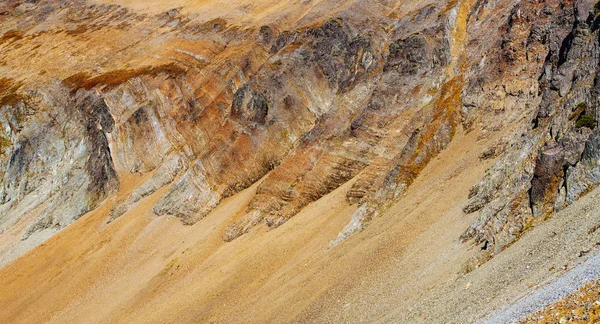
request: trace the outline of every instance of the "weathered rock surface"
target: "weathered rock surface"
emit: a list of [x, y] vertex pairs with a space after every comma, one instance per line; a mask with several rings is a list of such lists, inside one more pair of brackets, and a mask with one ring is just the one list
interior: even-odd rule
[[[310, 14], [297, 15], [292, 4], [283, 21], [268, 13], [260, 26], [242, 19], [237, 26], [226, 20], [239, 14], [210, 11], [201, 17], [180, 9], [142, 14], [119, 6], [46, 0], [37, 2], [10, 1], [2, 6], [0, 47], [6, 78], [0, 80], [1, 224], [7, 229], [26, 216], [33, 219], [20, 236], [24, 240], [41, 231], [61, 229], [105, 201], [118, 187], [117, 172], [153, 174], [126, 198], [114, 201], [108, 221], [122, 216], [147, 197], [164, 188], [166, 192], [153, 208], [155, 214], [179, 217], [185, 224], [195, 224], [209, 214], [223, 199], [262, 181], [245, 214], [227, 227], [222, 238], [229, 242], [262, 223], [277, 228], [310, 204], [353, 179], [346, 201], [360, 207], [333, 245], [368, 225], [369, 221], [402, 199], [404, 192], [435, 157], [450, 144], [457, 132], [479, 131], [483, 139], [502, 131], [502, 140], [480, 153], [481, 160], [500, 158], [473, 190], [463, 211], [481, 215], [461, 238], [494, 247], [487, 252], [498, 252], [516, 240], [529, 226], [572, 203], [600, 183], [597, 130], [582, 126], [583, 117], [597, 120], [598, 34], [598, 5], [590, 1], [517, 1], [367, 2], [339, 1], [311, 7]], [[63, 49], [43, 47], [51, 35], [64, 34]], [[18, 63], [19, 54], [26, 52], [39, 58], [26, 67]], [[90, 55], [82, 55], [87, 44], [107, 44]]]
[[539, 104], [530, 127], [525, 129], [520, 139], [516, 140], [513, 151], [506, 153], [481, 182], [472, 190], [470, 200], [463, 210], [468, 213], [479, 211], [481, 217], [462, 237], [466, 239], [473, 238], [478, 242], [492, 248], [488, 251], [490, 255], [503, 249], [513, 242], [534, 223], [542, 220], [580, 198], [584, 193], [596, 187], [599, 183], [595, 173], [598, 166], [594, 157], [596, 132], [581, 126], [578, 121], [582, 115], [592, 115], [597, 120], [596, 104], [597, 96], [596, 92], [599, 52], [597, 21], [598, 4], [584, 1], [570, 3], [556, 2], [556, 9], [551, 9], [552, 3], [522, 7], [517, 11], [521, 18], [530, 10], [547, 15], [554, 14], [545, 27], [533, 27], [528, 40], [541, 40], [547, 47], [547, 54], [539, 78]]
[[[455, 311], [463, 303], [465, 318], [481, 311], [472, 301], [502, 287], [522, 288], [540, 282], [555, 272], [536, 269], [537, 277], [515, 280], [529, 275], [530, 263], [512, 268], [508, 261], [494, 260], [515, 272], [467, 298], [459, 294], [470, 279], [505, 271], [486, 270], [468, 278], [468, 275], [544, 221], [550, 228], [528, 243], [539, 251], [542, 242], [559, 242], [566, 218], [595, 224], [590, 208], [577, 217], [555, 215], [600, 185], [600, 3], [590, 0], [5, 0], [0, 3], [0, 269], [57, 234], [39, 250], [45, 259], [35, 265], [53, 278], [34, 277], [31, 293], [21, 295], [20, 279], [1, 271], [9, 318], [29, 319], [30, 311], [55, 295], [29, 300], [39, 291], [57, 293], [56, 307], [36, 309], [30, 313], [52, 322], [80, 315], [78, 306], [110, 299], [110, 306], [97, 313], [107, 322], [139, 321], [155, 314], [147, 311], [169, 305], [162, 317], [174, 312], [191, 322], [208, 321], [226, 313], [236, 319], [263, 311], [253, 305], [274, 307], [256, 319], [305, 319], [304, 323], [329, 316], [320, 303], [327, 299], [335, 311], [344, 311], [324, 322], [362, 319], [359, 302], [394, 318], [422, 319], [427, 307], [437, 307], [435, 294], [458, 288], [437, 313]], [[572, 237], [578, 236], [577, 247], [593, 239], [598, 225], [585, 238], [580, 223], [564, 231]], [[411, 298], [394, 315], [379, 295]], [[71, 294], [71, 283], [56, 283], [84, 267], [76, 281], [88, 295]], [[371, 293], [350, 297], [350, 289], [378, 280], [381, 289], [362, 289]], [[112, 301], [119, 283], [143, 279]], [[79, 245], [58, 258], [58, 246]], [[285, 316], [273, 315], [282, 305], [294, 310]], [[390, 289], [388, 273], [396, 274], [398, 286]], [[188, 300], [170, 300], [173, 290]], [[201, 308], [189, 301], [189, 295], [197, 295]], [[335, 283], [322, 285], [311, 278], [327, 279]], [[544, 251], [545, 267], [553, 253]], [[295, 289], [310, 281], [311, 289]], [[126, 271], [111, 271], [126, 263]]]
[[[63, 228], [87, 212], [95, 208], [109, 195], [118, 189], [118, 180], [114, 169], [106, 134], [113, 130], [114, 122], [103, 99], [93, 92], [82, 91], [72, 94], [65, 88], [60, 85], [52, 85], [43, 92], [32, 93], [26, 102], [22, 101], [15, 106], [24, 105], [26, 112], [24, 116], [11, 116], [5, 119], [5, 136], [9, 138], [8, 148], [3, 152], [4, 170], [0, 192], [1, 209], [3, 217], [0, 221], [5, 229], [19, 221], [26, 214], [38, 209], [37, 216], [22, 235], [23, 241], [42, 230], [55, 230]], [[17, 110], [12, 105], [4, 105], [6, 113]]]

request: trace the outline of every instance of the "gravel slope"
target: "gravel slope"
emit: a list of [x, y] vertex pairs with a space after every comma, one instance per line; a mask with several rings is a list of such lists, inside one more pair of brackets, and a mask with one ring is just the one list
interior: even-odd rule
[[484, 320], [483, 323], [494, 324], [512, 323], [521, 320], [523, 317], [557, 301], [577, 291], [583, 286], [591, 282], [600, 278], [600, 254], [596, 254], [562, 276], [531, 294], [519, 300], [502, 311], [494, 313]]
[[[329, 306], [324, 309], [316, 309], [301, 322], [352, 323], [478, 323], [500, 316], [507, 308], [560, 278], [565, 278], [546, 289], [551, 292], [556, 287], [565, 287], [565, 291], [556, 291], [556, 296], [540, 300], [539, 304], [532, 302], [530, 307], [517, 313], [523, 315], [541, 308], [579, 289], [584, 283], [598, 277], [596, 273], [585, 272], [598, 262], [595, 256], [587, 266], [578, 266], [587, 258], [597, 254], [600, 231], [589, 231], [600, 224], [597, 202], [600, 198], [600, 189], [591, 192], [575, 204], [556, 214], [548, 221], [535, 226], [517, 242], [481, 266], [467, 273], [461, 260], [472, 251], [479, 248], [455, 241], [454, 246], [449, 240], [454, 232], [462, 227], [459, 215], [447, 214], [434, 224], [402, 253], [390, 260], [388, 265], [361, 277], [358, 285], [347, 291], [330, 291], [328, 300], [319, 302]], [[410, 206], [413, 202], [408, 198], [403, 205]], [[579, 278], [585, 278], [585, 282], [578, 282]], [[580, 256], [582, 251], [589, 251], [584, 255]], [[436, 204], [427, 204], [430, 209]], [[412, 190], [419, 188], [418, 183]], [[578, 276], [587, 273], [585, 277]]]

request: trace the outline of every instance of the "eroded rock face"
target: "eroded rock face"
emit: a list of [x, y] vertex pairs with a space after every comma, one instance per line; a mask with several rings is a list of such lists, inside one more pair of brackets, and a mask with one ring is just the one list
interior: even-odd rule
[[[423, 17], [423, 28], [405, 36], [406, 26], [398, 24], [390, 35], [371, 36], [379, 31], [370, 31], [370, 36], [360, 35], [353, 38], [343, 33], [338, 21], [327, 23], [319, 30], [309, 32], [310, 44], [315, 44], [317, 57], [316, 62], [323, 71], [334, 94], [330, 110], [319, 118], [315, 126], [300, 140], [299, 144], [263, 182], [251, 204], [247, 215], [228, 228], [223, 236], [225, 240], [231, 240], [247, 231], [262, 220], [271, 227], [278, 227], [308, 204], [320, 198], [358, 175], [359, 181], [349, 193], [349, 201], [361, 202], [381, 174], [396, 167], [393, 161], [406, 150], [404, 160], [409, 160], [417, 149], [416, 139], [410, 140], [409, 133], [420, 134], [419, 127], [435, 119], [441, 128], [429, 129], [425, 135], [435, 137], [436, 141], [432, 145], [440, 149], [451, 140], [454, 124], [453, 117], [449, 117], [444, 109], [419, 100], [398, 102], [397, 97], [413, 92], [438, 91], [444, 69], [451, 60], [446, 21], [434, 21], [431, 13], [429, 22]], [[423, 167], [435, 153], [427, 151], [426, 156], [416, 156], [417, 162]], [[391, 45], [380, 40], [396, 37]], [[388, 197], [376, 197], [377, 205]], [[447, 99], [445, 94], [443, 98], [431, 98], [442, 102]], [[360, 189], [367, 182], [370, 189]], [[361, 225], [370, 215], [360, 219]], [[444, 112], [433, 112], [438, 108]], [[422, 15], [419, 10], [414, 16]]]
[[[0, 79], [0, 204], [0, 224], [7, 229], [25, 216], [35, 219], [21, 235], [25, 240], [39, 232], [59, 230], [106, 200], [119, 187], [116, 172], [152, 174], [128, 196], [113, 201], [109, 221], [124, 215], [143, 199], [165, 189], [153, 210], [157, 216], [178, 216], [186, 225], [200, 222], [224, 199], [261, 180], [245, 214], [225, 230], [222, 238], [229, 242], [263, 223], [275, 229], [308, 205], [353, 179], [354, 183], [346, 194], [348, 203], [358, 206], [356, 213], [332, 245], [338, 244], [397, 202], [430, 161], [453, 141], [456, 133], [478, 131], [482, 140], [502, 131], [503, 139], [481, 153], [481, 160], [499, 158], [483, 180], [473, 188], [464, 212], [481, 214], [462, 239], [484, 244], [493, 254], [513, 242], [533, 223], [572, 203], [599, 183], [597, 131], [582, 126], [582, 117], [598, 119], [598, 6], [589, 1], [396, 1], [330, 1], [295, 17], [292, 9], [280, 18], [266, 18], [263, 26], [236, 26], [221, 17], [189, 15], [176, 8], [157, 14], [139, 14], [116, 5], [91, 5], [78, 0], [65, 9], [65, 2], [49, 0], [37, 2], [12, 1], [0, 7], [6, 18], [1, 24], [0, 53], [10, 69], [0, 68], [9, 78], [21, 72], [24, 80]], [[63, 35], [69, 60], [52, 48], [39, 50], [50, 32]], [[41, 57], [28, 67], [17, 64], [21, 50]], [[91, 44], [106, 44], [83, 59], [72, 44], [85, 48]], [[48, 71], [31, 71], [48, 65]]]
[[[46, 89], [47, 93], [37, 93], [30, 96], [28, 101], [19, 103], [38, 111], [18, 120], [18, 125], [9, 124], [7, 128], [11, 136], [11, 148], [7, 150], [1, 189], [2, 226], [8, 228], [24, 216], [33, 213], [38, 214], [22, 235], [23, 241], [43, 230], [58, 230], [65, 227], [87, 212], [95, 208], [109, 195], [118, 189], [119, 183], [114, 169], [106, 134], [112, 131], [114, 122], [103, 99], [94, 92], [80, 91], [73, 94], [58, 84]], [[10, 111], [12, 106], [6, 105], [3, 109]]]
[[267, 99], [261, 94], [249, 89], [247, 85], [246, 85], [236, 91], [233, 98], [231, 110], [231, 114], [234, 118], [238, 118], [249, 122], [261, 125], [265, 123], [268, 113], [268, 106]]
[[[149, 180], [112, 208], [111, 219], [121, 216], [141, 200], [165, 186], [171, 186], [153, 209], [157, 215], [173, 215], [191, 225], [202, 219], [223, 199], [265, 177], [245, 217], [228, 228], [224, 237], [230, 241], [261, 222], [276, 228], [305, 207], [360, 174], [363, 182], [375, 183], [383, 173], [394, 169], [398, 159], [405, 161], [415, 155], [423, 167], [434, 153], [419, 157], [416, 146], [429, 144], [416, 142], [422, 126], [440, 117], [439, 127], [422, 133], [436, 138], [435, 153], [451, 140], [455, 124], [454, 107], [436, 102], [447, 100], [448, 94], [436, 95], [446, 81], [445, 71], [452, 60], [449, 37], [452, 27], [452, 6], [424, 4], [398, 20], [379, 17], [380, 12], [391, 9], [395, 5], [370, 7], [360, 4], [310, 27], [296, 26], [288, 33], [266, 26], [252, 33], [222, 30], [223, 21], [202, 25], [212, 42], [238, 46], [234, 53], [223, 45], [212, 57], [177, 49], [188, 60], [180, 59], [178, 69], [168, 65], [109, 71], [100, 75], [79, 72], [65, 78], [64, 87], [72, 89], [65, 97], [75, 97], [84, 92], [96, 91], [102, 99], [97, 117], [92, 117], [97, 128], [87, 127], [85, 135], [94, 146], [109, 145], [101, 133], [109, 131], [114, 162], [128, 172], [153, 173]], [[106, 13], [114, 17], [95, 27], [104, 29], [129, 14], [112, 6], [82, 8], [76, 5], [69, 12], [68, 22], [84, 35], [90, 32], [82, 21], [94, 21]], [[86, 161], [88, 172], [102, 184], [114, 178], [113, 163], [105, 151], [98, 150]], [[155, 17], [185, 38], [198, 23], [186, 20], [177, 10]], [[15, 145], [7, 182], [23, 178], [23, 162], [30, 149], [26, 141]], [[57, 4], [49, 2], [30, 7], [24, 14], [35, 15], [37, 10], [46, 10], [51, 16]], [[366, 191], [354, 189], [356, 200], [363, 200]], [[92, 182], [89, 192], [102, 192], [102, 186]], [[134, 16], [137, 22], [146, 27], [145, 16]], [[46, 228], [49, 223], [40, 222], [35, 228]], [[451, 87], [453, 96], [460, 87]]]
[[572, 203], [584, 193], [598, 185], [597, 179], [594, 175], [596, 166], [591, 152], [594, 145], [595, 133], [587, 127], [581, 127], [577, 121], [583, 114], [598, 116], [595, 108], [597, 98], [596, 89], [599, 53], [598, 30], [596, 26], [598, 5], [590, 1], [570, 2], [556, 2], [557, 7], [551, 8], [554, 4], [548, 3], [541, 8], [534, 6], [527, 9], [547, 15], [554, 15], [545, 28], [537, 27], [531, 31], [529, 39], [544, 40], [548, 47], [540, 78], [539, 91], [540, 102], [530, 127], [516, 143], [516, 150], [505, 154], [472, 191], [471, 198], [464, 210], [468, 213], [478, 211], [481, 217], [462, 237], [466, 239], [475, 238], [476, 242], [491, 244], [490, 253], [500, 251], [518, 238], [534, 222], [542, 220], [554, 211], [559, 210]]

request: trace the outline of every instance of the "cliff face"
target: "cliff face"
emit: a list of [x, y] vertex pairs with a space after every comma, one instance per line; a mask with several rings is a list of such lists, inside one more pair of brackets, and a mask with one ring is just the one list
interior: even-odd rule
[[[113, 60], [106, 52], [99, 68], [81, 60], [53, 76], [44, 71], [23, 80], [8, 80], [10, 95], [21, 97], [4, 106], [8, 114], [18, 106], [33, 113], [6, 130], [4, 209], [14, 212], [13, 223], [46, 201], [48, 205], [22, 235], [23, 240], [49, 228], [60, 229], [93, 208], [118, 187], [113, 162], [127, 172], [152, 173], [151, 177], [128, 197], [115, 203], [109, 217], [113, 220], [165, 185], [170, 187], [154, 208], [155, 215], [173, 215], [189, 225], [200, 221], [224, 199], [264, 178], [246, 213], [225, 230], [222, 237], [229, 242], [262, 222], [273, 228], [279, 226], [306, 206], [357, 176], [357, 182], [347, 195], [351, 203], [363, 203], [377, 186], [390, 187], [391, 176], [412, 181], [429, 160], [449, 143], [459, 121], [459, 95], [463, 82], [456, 74], [465, 30], [459, 30], [469, 6], [443, 3], [395, 4], [344, 3], [334, 17], [302, 17], [293, 23], [265, 24], [257, 28], [234, 26], [222, 18], [203, 22], [174, 10], [147, 17], [116, 6], [75, 4], [67, 8], [58, 1], [34, 3], [10, 4], [5, 26], [20, 25], [4, 33], [4, 52], [9, 60], [47, 34], [64, 35], [65, 41], [79, 48], [109, 33], [128, 39], [145, 32], [148, 36], [122, 48]], [[58, 154], [65, 161], [85, 164], [86, 171], [102, 183], [84, 184], [57, 161], [46, 163], [47, 168], [25, 177], [27, 163], [52, 154], [28, 149], [45, 130], [56, 131], [71, 122], [70, 112], [48, 119], [55, 122], [44, 127], [32, 121], [39, 116], [75, 106], [90, 105], [76, 110], [90, 113], [80, 127], [61, 137], [77, 143], [91, 142], [86, 148], [68, 147]], [[109, 70], [108, 66], [132, 66], [126, 57], [138, 55], [154, 42], [173, 43], [167, 51], [176, 57], [160, 57], [152, 64]], [[44, 191], [45, 195], [29, 192], [25, 187], [46, 178], [51, 169], [66, 171], [65, 183]], [[39, 57], [41, 66], [51, 63], [53, 50]], [[40, 93], [39, 102], [31, 102], [29, 92]], [[57, 190], [66, 190], [75, 197], [68, 199]], [[72, 103], [87, 97], [85, 104]], [[166, 36], [154, 30], [167, 29]], [[97, 152], [98, 159], [86, 152]]]
[[114, 169], [106, 134], [112, 131], [115, 123], [104, 101], [94, 93], [83, 93], [71, 94], [60, 86], [50, 85], [44, 89], [45, 93], [38, 92], [18, 101], [4, 106], [2, 121], [4, 130], [2, 160], [4, 171], [0, 195], [3, 231], [23, 221], [23, 217], [32, 214], [36, 215], [21, 234], [20, 240], [38, 242], [67, 226], [87, 212], [97, 207], [112, 193], [118, 189], [119, 183]]
[[[531, 40], [542, 40], [547, 47], [547, 53], [540, 67], [535, 104], [529, 111], [531, 123], [524, 129], [520, 139], [515, 139], [511, 148], [471, 191], [469, 201], [463, 210], [468, 213], [480, 211], [480, 218], [462, 237], [466, 239], [475, 238], [476, 242], [492, 247], [490, 254], [497, 252], [512, 243], [533, 224], [544, 220], [554, 212], [562, 210], [598, 185], [596, 152], [598, 131], [596, 129], [598, 117], [596, 109], [597, 93], [598, 39], [598, 4], [581, 2], [560, 3], [557, 11], [531, 6], [523, 6], [515, 11], [520, 19], [527, 19], [528, 15], [548, 15], [548, 20], [541, 26], [532, 25], [527, 42], [521, 43], [529, 46]], [[516, 22], [511, 18], [509, 28], [515, 28]]]
[[[472, 193], [464, 212], [480, 211], [481, 217], [462, 237], [501, 249], [516, 239], [531, 222], [571, 203], [598, 183], [595, 167], [595, 132], [578, 124], [582, 118], [597, 118], [595, 88], [598, 37], [594, 3], [561, 1], [538, 2], [485, 1], [396, 3], [343, 2], [327, 17], [300, 16], [279, 20], [265, 17], [263, 26], [238, 26], [224, 19], [171, 10], [159, 13], [138, 13], [115, 5], [75, 3], [68, 5], [59, 1], [13, 2], [4, 5], [2, 48], [7, 78], [3, 79], [2, 202], [4, 229], [31, 213], [37, 214], [20, 238], [25, 240], [39, 232], [58, 230], [97, 206], [119, 187], [114, 164], [126, 171], [153, 174], [127, 198], [114, 204], [109, 218], [113, 220], [165, 185], [171, 187], [154, 208], [156, 215], [174, 215], [189, 225], [201, 220], [222, 200], [264, 178], [246, 213], [227, 228], [222, 237], [229, 242], [262, 222], [276, 228], [307, 205], [356, 177], [347, 195], [348, 202], [360, 206], [350, 223], [333, 243], [338, 243], [397, 201], [431, 159], [447, 146], [457, 131], [505, 132], [506, 138], [482, 154], [484, 159], [504, 155]], [[59, 39], [63, 48], [44, 49], [48, 39]], [[19, 57], [28, 51], [34, 64], [22, 65]], [[73, 57], [65, 65], [54, 61], [58, 54]], [[83, 54], [84, 47], [97, 44], [107, 47]]]
[[[156, 3], [145, 8], [135, 1], [125, 1], [123, 7], [106, 1], [10, 0], [0, 5], [0, 234], [0, 266], [8, 263], [96, 208], [109, 205], [103, 222], [111, 222], [151, 200], [153, 217], [174, 216], [187, 225], [199, 223], [226, 199], [255, 184], [257, 188], [246, 207], [217, 234], [228, 243], [262, 225], [276, 229], [311, 204], [341, 187], [354, 212], [346, 226], [329, 243], [333, 248], [405, 199], [406, 192], [427, 166], [461, 134], [477, 133], [479, 143], [495, 138], [479, 155], [481, 162], [498, 159], [469, 194], [463, 213], [478, 213], [477, 219], [460, 238], [482, 246], [479, 264], [519, 239], [529, 228], [571, 204], [600, 184], [600, 133], [597, 129], [600, 53], [600, 5], [592, 1], [552, 0], [548, 1], [486, 0], [438, 1], [307, 1], [199, 3]], [[123, 180], [136, 173], [144, 179], [132, 189], [123, 191]]]

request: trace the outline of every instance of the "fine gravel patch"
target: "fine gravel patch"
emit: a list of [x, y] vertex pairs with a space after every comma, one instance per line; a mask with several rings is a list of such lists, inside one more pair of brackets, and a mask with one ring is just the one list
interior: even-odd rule
[[600, 279], [600, 253], [598, 253], [562, 276], [532, 293], [524, 297], [500, 311], [492, 314], [482, 321], [482, 323], [495, 324], [513, 323], [517, 322], [526, 316], [539, 310], [564, 298], [573, 293], [577, 292], [580, 288], [593, 281]]

